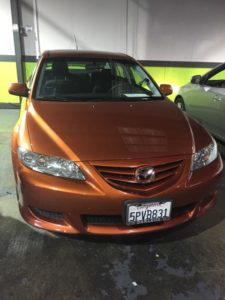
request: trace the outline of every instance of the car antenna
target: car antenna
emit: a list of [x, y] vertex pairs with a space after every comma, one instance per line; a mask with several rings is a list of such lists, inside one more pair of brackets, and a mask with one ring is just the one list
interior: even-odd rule
[[75, 50], [79, 50], [78, 45], [77, 39], [75, 33], [74, 34], [74, 40], [75, 46]]

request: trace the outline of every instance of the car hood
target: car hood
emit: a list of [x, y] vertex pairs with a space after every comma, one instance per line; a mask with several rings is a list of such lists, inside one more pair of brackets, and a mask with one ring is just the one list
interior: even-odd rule
[[63, 156], [77, 161], [129, 159], [145, 158], [191, 154], [193, 143], [190, 127], [186, 117], [171, 101], [165, 100], [122, 102], [71, 102], [41, 101], [33, 100], [29, 106], [27, 116], [27, 121], [32, 150], [35, 152], [50, 155]]

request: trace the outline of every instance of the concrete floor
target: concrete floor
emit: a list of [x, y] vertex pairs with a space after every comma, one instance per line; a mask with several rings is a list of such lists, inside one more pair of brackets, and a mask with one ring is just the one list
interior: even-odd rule
[[131, 300], [140, 299], [171, 299], [176, 300], [185, 299], [225, 299], [225, 172], [220, 185], [219, 198], [216, 208], [203, 217], [190, 223], [164, 233], [126, 238], [80, 237], [55, 234], [36, 229], [24, 223], [19, 214], [17, 207], [10, 157], [10, 135], [12, 127], [19, 114], [18, 110], [12, 109], [10, 110], [0, 110], [0, 299], [55, 299], [117, 299], [127, 299]]

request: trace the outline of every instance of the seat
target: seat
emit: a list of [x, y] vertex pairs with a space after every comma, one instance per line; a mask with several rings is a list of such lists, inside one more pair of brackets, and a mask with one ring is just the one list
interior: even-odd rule
[[52, 67], [52, 71], [51, 71], [53, 79], [62, 79], [66, 80], [69, 76], [68, 71], [68, 67], [66, 61], [54, 61]]
[[56, 61], [52, 63], [52, 68], [46, 79], [45, 84], [43, 90], [44, 94], [48, 95], [63, 94], [68, 92], [69, 88], [71, 85], [71, 81], [69, 77], [68, 67], [66, 61]]
[[102, 70], [93, 72], [92, 75], [92, 92], [95, 93], [106, 93], [111, 89], [112, 85], [112, 79], [111, 70], [105, 69]]

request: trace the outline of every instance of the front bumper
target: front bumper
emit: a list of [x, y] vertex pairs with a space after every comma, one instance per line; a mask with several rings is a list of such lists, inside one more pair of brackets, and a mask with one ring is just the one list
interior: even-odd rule
[[[216, 203], [216, 191], [219, 179], [222, 172], [223, 165], [220, 155], [216, 160], [208, 166], [194, 172], [189, 180], [188, 177], [188, 169], [174, 185], [153, 195], [149, 195], [141, 196], [115, 189], [96, 173], [94, 177], [92, 171], [86, 182], [65, 179], [39, 173], [29, 169], [17, 162], [17, 167], [14, 169], [16, 178], [20, 212], [24, 219], [30, 224], [40, 228], [48, 230], [73, 234], [84, 233], [117, 235], [145, 233], [167, 229], [186, 222], [193, 218], [203, 214]], [[120, 222], [112, 222], [98, 223], [89, 221], [95, 219], [105, 219], [105, 217], [117, 219], [122, 216], [124, 208], [124, 202], [128, 200], [145, 199], [168, 197], [173, 198], [173, 210], [172, 217], [169, 221], [145, 225], [127, 226]], [[86, 168], [88, 171], [88, 164]]]

